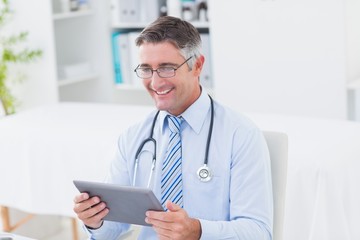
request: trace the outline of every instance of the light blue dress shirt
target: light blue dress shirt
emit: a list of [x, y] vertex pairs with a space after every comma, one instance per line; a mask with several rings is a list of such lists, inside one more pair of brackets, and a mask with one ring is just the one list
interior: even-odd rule
[[[225, 107], [214, 101], [214, 123], [209, 152], [208, 165], [212, 172], [213, 176], [209, 182], [201, 182], [196, 175], [197, 171], [204, 163], [205, 151], [211, 116], [211, 110], [210, 99], [203, 90], [201, 96], [181, 115], [184, 119], [181, 127], [182, 149], [183, 196], [184, 208], [190, 217], [200, 219], [202, 234], [201, 239], [221, 239], [272, 240], [273, 212], [273, 204], [270, 161], [267, 145], [261, 131], [247, 118]], [[116, 156], [113, 161], [106, 182], [130, 186], [133, 181], [135, 154], [142, 141], [149, 137], [154, 116], [156, 112], [153, 112], [142, 122], [133, 126], [120, 136]], [[169, 134], [166, 119], [167, 112], [161, 111], [154, 127], [154, 137], [157, 142], [157, 160], [153, 180], [150, 185], [158, 199], [162, 198], [160, 192], [161, 168], [167, 146]], [[108, 221], [104, 221], [103, 227], [95, 230], [87, 230], [92, 239], [115, 239], [130, 228], [129, 224], [123, 224]], [[153, 145], [146, 143], [140, 159], [136, 180], [138, 186], [147, 187], [150, 171]], [[152, 227], [143, 227], [140, 234], [139, 239], [158, 239]]]

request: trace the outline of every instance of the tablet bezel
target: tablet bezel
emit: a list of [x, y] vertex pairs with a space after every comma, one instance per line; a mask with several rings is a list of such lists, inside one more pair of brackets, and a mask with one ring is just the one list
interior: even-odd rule
[[126, 186], [115, 184], [77, 180], [74, 180], [73, 183], [80, 192], [87, 192], [91, 196], [98, 196], [102, 201], [106, 203], [107, 207], [110, 211], [104, 218], [104, 220], [147, 226], [151, 226], [145, 222], [145, 214], [147, 210], [164, 211], [163, 207], [151, 189], [138, 187]]

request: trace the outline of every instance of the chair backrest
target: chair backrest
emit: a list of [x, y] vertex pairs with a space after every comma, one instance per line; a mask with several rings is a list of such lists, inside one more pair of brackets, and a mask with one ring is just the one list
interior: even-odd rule
[[270, 155], [272, 177], [274, 208], [273, 233], [273, 240], [283, 240], [284, 213], [285, 207], [285, 198], [286, 192], [287, 172], [288, 150], [288, 136], [284, 133], [267, 131], [263, 131], [268, 147]]

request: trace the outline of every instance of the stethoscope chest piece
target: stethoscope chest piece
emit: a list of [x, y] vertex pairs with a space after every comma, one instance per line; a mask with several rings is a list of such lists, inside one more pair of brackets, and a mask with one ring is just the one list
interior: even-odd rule
[[205, 164], [199, 168], [197, 172], [197, 175], [200, 181], [203, 182], [207, 182], [211, 180], [212, 176], [210, 168]]

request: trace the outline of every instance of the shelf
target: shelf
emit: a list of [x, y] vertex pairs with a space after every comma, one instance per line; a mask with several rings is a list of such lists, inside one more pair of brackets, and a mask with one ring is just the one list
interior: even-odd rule
[[57, 13], [53, 14], [53, 19], [56, 20], [61, 20], [74, 18], [88, 16], [93, 14], [92, 10], [79, 10], [77, 11], [61, 13]]
[[65, 86], [81, 82], [88, 81], [98, 78], [98, 75], [96, 74], [89, 74], [81, 76], [77, 77], [73, 77], [64, 79], [59, 79], [58, 82], [58, 86], [61, 87], [61, 86]]
[[355, 80], [354, 80], [347, 83], [346, 86], [348, 90], [355, 90], [360, 89], [360, 78]]
[[143, 85], [133, 85], [124, 83], [122, 84], [117, 84], [115, 85], [116, 89], [121, 90], [126, 90], [141, 91], [145, 91], [145, 89]]
[[[127, 30], [134, 29], [142, 29], [149, 25], [148, 23], [141, 23], [133, 22], [129, 22], [127, 23], [116, 23], [112, 25], [112, 28], [115, 29], [129, 29]], [[201, 29], [205, 29], [209, 28], [209, 22], [191, 22], [195, 27]]]
[[205, 22], [193, 21], [195, 22], [190, 22], [197, 28], [209, 28], [209, 22]]

